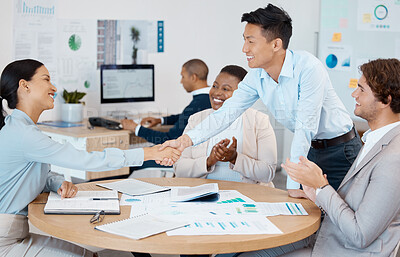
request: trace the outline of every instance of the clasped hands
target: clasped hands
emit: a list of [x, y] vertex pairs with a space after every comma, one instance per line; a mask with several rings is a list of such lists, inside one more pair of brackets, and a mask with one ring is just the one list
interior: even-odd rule
[[[161, 145], [154, 145], [156, 146], [144, 148], [144, 160], [155, 160], [159, 164], [166, 166], [170, 166], [174, 164], [178, 160], [180, 156], [182, 151], [166, 146], [161, 148]], [[125, 119], [121, 120], [122, 128], [134, 132], [138, 124], [130, 119]], [[152, 127], [162, 122], [160, 119], [149, 117], [145, 117], [147, 118], [142, 119], [141, 124], [148, 127]]]
[[[213, 148], [209, 157], [207, 161], [207, 167], [209, 163], [211, 168], [217, 161], [228, 162], [235, 164], [237, 156], [237, 140], [233, 136], [232, 140], [232, 144], [228, 147], [230, 140], [226, 139], [222, 140], [216, 144]], [[165, 142], [159, 147], [159, 151], [170, 148], [173, 148], [181, 153], [186, 148], [193, 145], [192, 141], [188, 135], [185, 134], [175, 140], [170, 140]], [[170, 166], [177, 161], [170, 158], [165, 158], [162, 160], [154, 160], [159, 164], [166, 166]]]

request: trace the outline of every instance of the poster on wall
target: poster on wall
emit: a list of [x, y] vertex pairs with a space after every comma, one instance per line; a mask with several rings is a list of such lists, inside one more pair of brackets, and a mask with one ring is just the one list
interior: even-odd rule
[[56, 79], [57, 75], [57, 71], [56, 28], [57, 30], [56, 21], [56, 9], [57, 0], [15, 0], [14, 3], [13, 53], [14, 59], [24, 59], [29, 58], [36, 59], [45, 64], [53, 78]]
[[333, 2], [331, 1], [321, 1], [321, 17], [325, 17], [325, 18], [321, 20], [321, 28], [324, 29], [330, 29], [347, 28], [348, 26], [349, 13], [348, 6], [348, 1], [350, 0], [337, 0]]
[[[43, 63], [48, 70], [53, 84], [57, 87], [57, 81], [58, 77], [57, 70], [57, 15], [57, 0], [14, 0], [13, 4], [14, 14], [13, 41], [13, 59], [17, 60], [22, 59], [34, 59]], [[59, 101], [56, 96], [55, 106], [53, 110], [44, 112], [41, 116], [40, 120], [57, 120], [59, 117]]]
[[322, 59], [325, 66], [326, 66], [328, 70], [345, 71], [349, 71], [353, 68], [352, 59], [353, 51], [351, 46], [343, 45], [329, 45], [323, 48]]
[[357, 11], [357, 29], [363, 31], [400, 31], [400, 24], [399, 20], [400, 14], [400, 0], [358, 0]]
[[147, 64], [147, 53], [164, 52], [164, 21], [130, 20], [97, 20], [97, 67], [99, 68], [101, 64]]
[[60, 88], [70, 91], [78, 90], [79, 91], [91, 91], [99, 89], [95, 86], [97, 73], [96, 72], [96, 32], [97, 24], [96, 20], [75, 20], [59, 19], [57, 23], [57, 38], [58, 60], [58, 71], [59, 77], [58, 84]]

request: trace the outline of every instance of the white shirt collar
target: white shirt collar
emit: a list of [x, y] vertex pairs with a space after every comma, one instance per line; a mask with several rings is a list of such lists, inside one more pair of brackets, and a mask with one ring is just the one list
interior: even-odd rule
[[195, 96], [201, 94], [209, 94], [209, 92], [211, 88], [212, 87], [207, 87], [199, 89], [198, 89], [191, 92], [192, 96]]
[[373, 131], [370, 129], [363, 134], [362, 139], [363, 142], [366, 143], [370, 144], [370, 143], [374, 144], [378, 141], [388, 132], [392, 129], [400, 124], [400, 121], [399, 121], [387, 125]]
[[369, 130], [365, 132], [361, 140], [365, 143], [360, 153], [359, 154], [356, 166], [357, 167], [368, 153], [376, 144], [382, 137], [392, 129], [400, 124], [400, 120], [399, 122], [392, 123], [380, 128], [373, 131]]

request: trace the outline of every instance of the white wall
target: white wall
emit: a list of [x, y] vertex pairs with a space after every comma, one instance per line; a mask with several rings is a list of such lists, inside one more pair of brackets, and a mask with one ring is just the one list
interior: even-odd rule
[[[208, 83], [212, 83], [219, 70], [226, 64], [237, 64], [247, 68], [245, 56], [241, 51], [243, 39], [242, 40], [243, 25], [240, 21], [241, 15], [246, 12], [265, 6], [266, 2], [258, 0], [237, 1], [227, 0], [136, 0], [59, 0], [58, 11], [58, 18], [75, 19], [136, 19], [165, 20], [165, 53], [149, 54], [148, 59], [149, 63], [154, 63], [156, 68], [156, 103], [136, 103], [133, 108], [159, 108], [163, 110], [166, 106], [170, 112], [179, 112], [190, 101], [190, 97], [183, 89], [179, 83], [181, 65], [190, 58], [201, 58], [208, 64], [210, 71]], [[304, 49], [314, 52], [314, 32], [318, 31], [319, 15], [319, 0], [287, 0], [273, 2], [285, 8], [293, 19], [294, 31], [290, 47], [294, 49]], [[2, 36], [0, 42], [0, 70], [12, 60], [13, 0], [1, 0], [0, 5], [0, 30]], [[90, 100], [87, 99], [89, 106], [97, 107], [99, 103], [99, 95], [89, 95]]]
[[[134, 19], [165, 20], [165, 53], [149, 54], [148, 59], [149, 63], [154, 63], [156, 68], [156, 101], [152, 103], [139, 103], [131, 104], [128, 108], [137, 108], [140, 112], [149, 111], [160, 111], [172, 113], [178, 113], [188, 104], [191, 98], [179, 84], [181, 65], [186, 61], [193, 58], [201, 58], [208, 64], [210, 72], [208, 81], [211, 85], [219, 70], [226, 64], [237, 64], [247, 68], [245, 56], [241, 51], [243, 40], [242, 36], [244, 25], [240, 21], [242, 14], [265, 6], [268, 2], [259, 0], [126, 0], [58, 0], [58, 17], [69, 19]], [[319, 0], [274, 0], [273, 3], [284, 8], [293, 19], [293, 34], [290, 45], [290, 49], [302, 49], [315, 53], [315, 32], [319, 30]], [[2, 36], [0, 42], [0, 69], [2, 70], [12, 59], [13, 0], [0, 0], [0, 31]], [[99, 109], [99, 92], [89, 94], [86, 98], [87, 105], [91, 108]], [[288, 156], [288, 147], [284, 148], [284, 155]]]

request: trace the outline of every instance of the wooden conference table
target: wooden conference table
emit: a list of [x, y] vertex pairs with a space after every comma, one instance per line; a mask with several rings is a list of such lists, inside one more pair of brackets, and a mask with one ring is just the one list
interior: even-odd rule
[[[321, 214], [319, 208], [309, 200], [289, 198], [286, 191], [259, 185], [234, 182], [189, 178], [144, 178], [139, 180], [165, 186], [195, 186], [207, 183], [219, 183], [219, 190], [236, 190], [258, 202], [284, 202], [288, 201], [301, 203], [309, 214], [308, 216], [276, 216], [268, 218], [284, 233], [272, 235], [237, 235], [201, 236], [168, 236], [164, 233], [139, 240], [135, 240], [95, 230], [94, 225], [89, 223], [90, 215], [44, 215], [44, 204], [47, 200], [47, 193], [42, 194], [29, 205], [29, 219], [31, 223], [41, 230], [56, 237], [81, 244], [116, 250], [153, 253], [160, 254], [209, 254], [243, 252], [275, 247], [294, 242], [307, 237], [315, 232], [319, 227]], [[128, 218], [130, 213], [130, 206], [121, 206], [121, 215], [106, 215], [102, 224]], [[106, 190], [96, 185], [97, 181], [76, 185], [81, 190]]]

